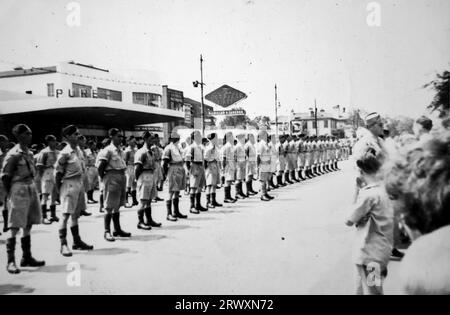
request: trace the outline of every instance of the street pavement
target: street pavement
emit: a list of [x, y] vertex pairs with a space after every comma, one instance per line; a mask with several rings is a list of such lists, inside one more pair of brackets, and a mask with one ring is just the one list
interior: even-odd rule
[[[344, 224], [353, 195], [355, 174], [350, 162], [340, 163], [341, 171], [329, 174], [270, 192], [276, 199], [271, 202], [261, 202], [257, 196], [198, 215], [188, 213], [189, 198], [183, 195], [180, 207], [183, 213], [189, 214], [189, 219], [172, 223], [165, 220], [166, 211], [164, 201], [152, 206], [156, 221], [163, 222], [163, 227], [146, 232], [136, 230], [136, 209], [123, 209], [122, 214], [122, 228], [134, 234], [131, 239], [108, 243], [103, 240], [103, 216], [99, 214], [97, 205], [88, 206], [94, 216], [81, 219], [80, 228], [83, 241], [96, 246], [93, 252], [75, 252], [72, 258], [64, 258], [59, 254], [58, 225], [36, 226], [32, 233], [33, 254], [36, 258], [45, 260], [47, 264], [44, 268], [23, 270], [20, 275], [8, 275], [5, 268], [6, 262], [5, 233], [0, 238], [0, 294], [186, 294], [191, 295], [214, 294], [222, 295], [247, 294], [271, 295], [276, 294], [354, 294], [354, 267], [351, 262], [351, 252], [354, 230]], [[389, 267], [389, 276], [385, 285], [385, 294], [398, 294], [398, 262], [392, 262]], [[20, 264], [21, 251], [19, 242], [16, 258]], [[218, 191], [219, 202], [223, 201], [223, 189]]]

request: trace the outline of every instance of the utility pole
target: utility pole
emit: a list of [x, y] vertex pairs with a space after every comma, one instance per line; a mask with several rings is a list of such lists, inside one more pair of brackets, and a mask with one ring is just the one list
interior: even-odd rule
[[316, 137], [320, 136], [319, 135], [318, 130], [318, 124], [317, 111], [317, 107], [316, 98], [315, 100], [315, 108], [314, 106], [315, 110], [315, 119], [316, 133]]
[[205, 117], [204, 100], [204, 91], [203, 72], [203, 58], [201, 54], [200, 58], [200, 62], [201, 78], [201, 84], [200, 82], [201, 88], [201, 116], [202, 122], [201, 126], [202, 130], [202, 137], [206, 136], [205, 135]]
[[204, 85], [205, 85], [203, 81], [203, 60], [204, 62], [202, 55], [200, 55], [200, 64], [201, 78], [201, 82], [197, 81], [195, 81], [194, 80], [193, 85], [196, 89], [200, 84], [201, 90], [201, 123], [202, 137], [206, 136], [205, 135], [205, 120], [204, 91]]
[[275, 83], [275, 121], [276, 135], [277, 140], [278, 138], [278, 101], [277, 90], [277, 86]]

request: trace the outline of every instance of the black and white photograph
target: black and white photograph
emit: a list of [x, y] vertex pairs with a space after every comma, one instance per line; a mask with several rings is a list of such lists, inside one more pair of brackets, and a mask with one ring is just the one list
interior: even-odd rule
[[0, 295], [144, 295], [170, 297], [170, 301], [154, 297], [151, 304], [173, 311], [282, 311], [283, 297], [305, 295], [450, 295], [450, 0], [1, 0], [0, 13]]

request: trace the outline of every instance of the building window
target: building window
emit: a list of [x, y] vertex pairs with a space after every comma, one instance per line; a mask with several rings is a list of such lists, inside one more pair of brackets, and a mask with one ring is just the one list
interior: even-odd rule
[[90, 98], [92, 94], [92, 87], [90, 86], [79, 84], [73, 83], [72, 86], [72, 94], [71, 96], [73, 97]]
[[162, 99], [161, 95], [152, 93], [147, 93], [133, 92], [133, 103], [143, 105], [157, 107], [161, 107], [161, 101]]
[[101, 88], [98, 88], [97, 93], [97, 98], [109, 100], [118, 101], [122, 101], [122, 92], [118, 91]]
[[313, 121], [313, 129], [317, 129], [317, 122], [315, 121]]
[[324, 128], [329, 128], [329, 122], [326, 118], [326, 120], [324, 120]]
[[47, 85], [47, 89], [48, 97], [54, 97], [55, 95], [54, 83], [48, 83]]

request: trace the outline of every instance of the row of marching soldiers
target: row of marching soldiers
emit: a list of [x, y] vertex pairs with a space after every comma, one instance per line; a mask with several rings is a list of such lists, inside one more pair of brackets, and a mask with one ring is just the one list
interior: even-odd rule
[[[188, 185], [190, 196], [190, 212], [196, 214], [222, 205], [217, 202], [216, 191], [222, 181], [225, 186], [225, 203], [234, 203], [238, 200], [258, 193], [253, 190], [253, 180], [259, 180], [261, 184], [261, 200], [268, 201], [274, 198], [268, 194], [270, 187], [274, 188], [316, 176], [337, 169], [338, 158], [347, 158], [349, 153], [345, 145], [340, 146], [332, 139], [300, 138], [282, 135], [279, 139], [269, 136], [266, 131], [260, 131], [256, 140], [253, 134], [240, 133], [236, 135], [237, 142], [231, 132], [226, 134], [223, 146], [219, 149], [217, 133], [208, 134], [208, 144], [204, 147], [201, 133], [196, 131], [191, 134], [191, 144], [184, 149], [180, 144], [180, 136], [173, 132], [164, 150], [160, 149], [158, 136], [149, 132], [143, 134], [144, 144], [138, 150], [133, 140], [127, 149], [122, 148], [123, 138], [121, 131], [115, 128], [109, 130], [109, 139], [103, 143], [103, 147], [97, 154], [94, 146], [86, 148], [86, 140], [74, 125], [62, 129], [64, 144], [57, 150], [55, 136], [46, 136], [48, 146], [35, 156], [30, 149], [32, 141], [32, 131], [28, 126], [21, 124], [14, 127], [12, 132], [18, 143], [12, 147], [5, 136], [0, 135], [0, 163], [1, 167], [0, 196], [6, 230], [11, 232], [7, 242], [7, 271], [12, 274], [21, 273], [15, 262], [16, 238], [22, 229], [21, 245], [23, 254], [20, 267], [44, 267], [45, 262], [34, 259], [31, 252], [31, 230], [33, 225], [59, 223], [60, 253], [65, 257], [72, 257], [67, 238], [69, 226], [73, 238], [72, 250], [89, 251], [95, 248], [83, 241], [80, 235], [79, 218], [84, 215], [88, 217], [87, 203], [95, 203], [93, 196], [94, 190], [99, 183], [101, 210], [104, 214], [104, 239], [112, 243], [118, 238], [128, 238], [132, 235], [121, 228], [120, 208], [125, 205], [131, 193], [134, 205], [138, 206], [138, 229], [149, 230], [162, 225], [152, 219], [152, 201], [162, 200], [157, 196], [162, 180], [168, 182], [167, 220], [174, 221], [188, 218], [179, 210], [180, 193]], [[207, 202], [206, 208], [201, 205], [201, 195], [206, 186]], [[61, 205], [62, 219], [56, 216], [56, 203]], [[231, 196], [232, 183], [236, 188], [236, 199]], [[50, 217], [46, 217], [49, 203]], [[242, 189], [245, 181], [247, 193]], [[274, 174], [278, 184], [273, 183]], [[111, 222], [114, 230], [111, 234]]]

